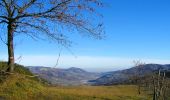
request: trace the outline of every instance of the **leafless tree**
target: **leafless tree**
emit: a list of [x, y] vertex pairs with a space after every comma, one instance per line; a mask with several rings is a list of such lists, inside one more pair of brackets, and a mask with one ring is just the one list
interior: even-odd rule
[[168, 88], [169, 84], [170, 86], [169, 81], [166, 76], [166, 71], [159, 69], [157, 73], [153, 74], [152, 78], [153, 84], [152, 83], [153, 87], [153, 100], [168, 100], [166, 99], [167, 97], [167, 90], [169, 87]]
[[[0, 30], [2, 30], [2, 32], [6, 32], [6, 38], [7, 40], [5, 44], [7, 45], [8, 49], [8, 67], [9, 65], [8, 71], [11, 71], [10, 72], [14, 70], [14, 37], [17, 35], [24, 34], [31, 37], [31, 38], [36, 39], [42, 38], [44, 36], [48, 37], [48, 40], [56, 41], [58, 43], [67, 46], [71, 45], [70, 44], [70, 40], [67, 38], [72, 35], [70, 34], [73, 32], [78, 32], [84, 35], [91, 36], [98, 39], [101, 39], [103, 35], [103, 25], [100, 21], [101, 16], [97, 13], [96, 8], [104, 6], [100, 0], [0, 0], [0, 25], [5, 27], [6, 28]], [[68, 35], [68, 31], [70, 32]], [[1, 36], [3, 33], [0, 34]]]
[[158, 69], [158, 70], [146, 75], [144, 75], [144, 77], [140, 80], [144, 81], [142, 82], [144, 89], [145, 87], [145, 92], [147, 91], [148, 94], [152, 95], [152, 100], [169, 100], [167, 99], [168, 97], [168, 92], [167, 92], [169, 89], [170, 84], [169, 83], [169, 79], [166, 74], [166, 70]]
[[133, 81], [134, 79], [136, 86], [137, 84], [138, 90], [138, 94], [141, 94], [142, 78], [143, 77], [142, 72], [142, 67], [146, 64], [144, 63], [143, 63], [139, 60], [135, 61], [133, 61], [135, 65], [135, 72], [133, 76]]

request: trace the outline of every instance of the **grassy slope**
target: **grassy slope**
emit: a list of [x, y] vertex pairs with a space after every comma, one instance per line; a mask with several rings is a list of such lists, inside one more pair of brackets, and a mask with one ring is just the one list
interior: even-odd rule
[[[150, 100], [146, 98], [148, 97], [144, 97], [144, 95], [137, 95], [137, 91], [135, 86], [129, 86], [131, 85], [125, 86], [87, 86], [67, 87], [54, 87], [46, 86], [39, 82], [34, 78], [27, 77], [29, 76], [27, 75], [32, 75], [28, 70], [19, 65], [18, 64], [15, 70], [15, 74], [9, 75], [8, 75], [4, 81], [0, 83], [0, 99], [2, 98], [9, 100]], [[5, 68], [1, 66], [6, 63], [0, 63], [0, 69]]]
[[[21, 65], [17, 64], [15, 64], [15, 67], [14, 72], [17, 73], [27, 75], [34, 75], [29, 71], [30, 70], [26, 68]], [[7, 70], [7, 63], [5, 62], [1, 62], [0, 60], [0, 70], [3, 71]]]

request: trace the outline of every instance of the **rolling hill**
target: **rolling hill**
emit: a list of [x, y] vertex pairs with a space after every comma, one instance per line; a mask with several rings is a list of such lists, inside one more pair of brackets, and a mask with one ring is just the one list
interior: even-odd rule
[[[107, 85], [120, 84], [129, 83], [130, 79], [129, 81], [129, 77], [134, 75], [137, 71], [138, 69], [135, 67], [131, 67], [133, 68], [117, 71], [115, 71], [104, 73], [103, 76], [102, 76], [95, 80], [90, 80], [89, 82], [93, 85]], [[145, 64], [147, 65], [143, 65], [140, 70], [140, 74], [143, 75], [150, 74], [156, 71], [158, 71], [158, 69], [169, 71], [170, 70], [170, 66], [169, 64], [165, 65], [155, 64]], [[168, 72], [167, 75], [169, 74]]]
[[67, 69], [52, 68], [48, 67], [39, 67], [41, 66], [37, 67], [33, 66], [31, 67], [32, 66], [28, 67], [31, 72], [38, 75], [42, 78], [43, 78], [49, 82], [50, 84], [57, 85], [79, 85], [88, 84], [86, 83], [90, 80], [98, 79], [96, 78], [100, 77], [100, 74], [96, 73], [94, 73], [88, 72], [79, 68], [72, 67]]
[[[88, 72], [82, 69], [78, 68], [72, 67], [68, 69], [64, 69], [45, 67], [37, 67], [33, 66], [35, 67], [28, 67], [32, 73], [39, 75], [42, 78], [46, 80], [50, 83], [54, 85], [91, 85], [105, 85], [122, 84], [128, 83], [130, 82], [129, 77], [133, 76], [137, 71], [138, 69], [135, 67], [129, 68], [129, 69], [114, 71], [102, 73], [96, 73]], [[158, 70], [158, 69], [167, 70], [167, 71], [170, 70], [170, 66], [169, 64], [165, 65], [155, 64], [147, 64], [143, 66], [142, 67], [140, 70], [140, 74], [143, 75], [149, 74], [154, 72]]]

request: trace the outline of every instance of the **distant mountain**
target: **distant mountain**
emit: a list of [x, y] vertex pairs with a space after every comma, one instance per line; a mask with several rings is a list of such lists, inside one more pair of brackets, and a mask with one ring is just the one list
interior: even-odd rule
[[[96, 73], [88, 72], [82, 69], [73, 67], [66, 69], [54, 68], [48, 67], [35, 66], [31, 67], [28, 67], [31, 72], [38, 75], [42, 78], [46, 80], [50, 83], [56, 85], [81, 85], [85, 84], [92, 85], [106, 85], [121, 84], [128, 83], [129, 81], [129, 77], [132, 76], [136, 73], [138, 69], [135, 67], [130, 68], [128, 69], [116, 71], [107, 72], [103, 73]], [[169, 71], [170, 69], [170, 64], [165, 65], [155, 64], [145, 64], [147, 65], [143, 65], [140, 70], [140, 74], [143, 75], [150, 74], [158, 70], [159, 69], [165, 70]], [[170, 78], [170, 73], [168, 73], [169, 76]]]
[[[117, 84], [128, 83], [129, 81], [129, 76], [133, 76], [137, 71], [137, 68], [135, 67], [131, 67], [133, 68], [117, 71], [109, 72], [105, 73], [100, 77], [98, 79], [89, 81], [92, 85], [108, 85]], [[168, 65], [152, 64], [145, 64], [147, 65], [143, 65], [140, 70], [140, 74], [143, 75], [149, 74], [154, 72], [158, 70], [159, 69], [166, 70], [170, 70], [170, 65], [166, 64]]]
[[37, 74], [42, 78], [46, 80], [50, 83], [54, 85], [78, 85], [87, 84], [88, 81], [91, 80], [97, 79], [100, 75], [101, 74], [88, 72], [79, 68], [72, 67], [68, 69], [51, 68], [49, 67], [34, 66], [30, 66], [28, 67], [31, 72], [35, 74]]

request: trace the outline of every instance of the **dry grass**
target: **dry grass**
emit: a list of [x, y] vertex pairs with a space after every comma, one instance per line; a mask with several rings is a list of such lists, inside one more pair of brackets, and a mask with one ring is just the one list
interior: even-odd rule
[[[70, 87], [49, 87], [48, 90], [50, 92], [53, 94], [53, 93], [57, 93], [65, 95], [69, 95], [73, 97], [77, 97], [77, 100], [149, 100], [149, 98], [144, 95], [145, 94], [139, 95], [137, 93], [136, 86], [128, 85], [119, 85], [115, 86], [86, 86]], [[80, 98], [82, 99], [79, 99]]]
[[26, 77], [24, 76], [26, 75], [17, 74], [12, 75], [8, 76], [6, 80], [2, 83], [0, 85], [0, 97], [6, 98], [8, 100], [29, 100], [29, 97], [34, 97], [38, 93], [44, 88], [41, 84], [34, 80], [30, 79]]
[[139, 95], [137, 93], [136, 86], [131, 85], [127, 85], [107, 86], [87, 86], [67, 87], [59, 87], [61, 86], [53, 87], [49, 87], [37, 82], [37, 81], [30, 79], [21, 74], [14, 74], [16, 75], [12, 75], [8, 76], [7, 80], [0, 84], [0, 98], [3, 98], [9, 100], [150, 100], [146, 96], [145, 94]]
[[[131, 85], [127, 85], [107, 86], [82, 86], [72, 87], [74, 86], [66, 87], [59, 87], [61, 86], [53, 87], [47, 86], [37, 81], [39, 80], [35, 77], [36, 78], [26, 77], [28, 76], [32, 76], [33, 74], [27, 69], [20, 65], [15, 64], [17, 65], [16, 66], [14, 74], [5, 76], [4, 75], [0, 75], [0, 100], [149, 100], [149, 98], [143, 93], [142, 95], [138, 95], [137, 93], [136, 86]], [[0, 70], [2, 70], [6, 69], [7, 63], [5, 62], [0, 62]]]

